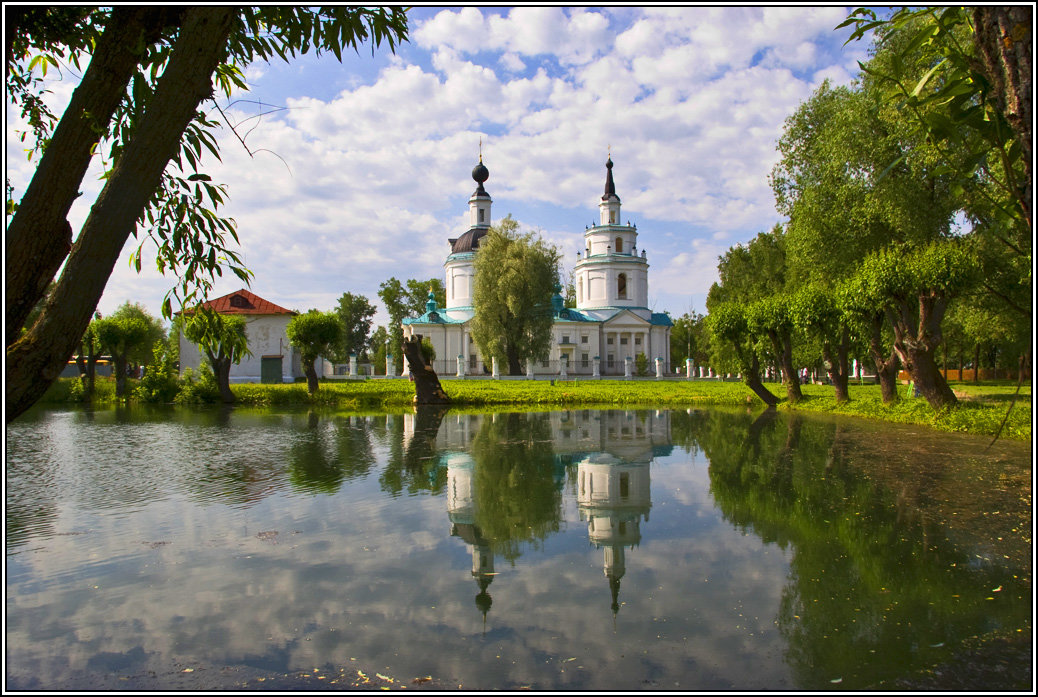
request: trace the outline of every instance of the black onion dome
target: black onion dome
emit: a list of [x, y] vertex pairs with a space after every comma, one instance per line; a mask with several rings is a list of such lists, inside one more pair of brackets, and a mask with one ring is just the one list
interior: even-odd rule
[[489, 179], [489, 171], [482, 162], [482, 158], [480, 157], [479, 163], [473, 168], [471, 176], [477, 183], [477, 188], [473, 195], [478, 197], [489, 196], [482, 185]]
[[608, 157], [606, 165], [607, 169], [607, 177], [605, 185], [605, 191], [602, 200], [606, 201], [614, 199], [619, 200], [616, 194], [612, 171], [613, 163], [611, 157]]
[[472, 252], [476, 251], [479, 245], [479, 241], [487, 234], [488, 228], [473, 227], [458, 238], [453, 242], [451, 250], [452, 254]]

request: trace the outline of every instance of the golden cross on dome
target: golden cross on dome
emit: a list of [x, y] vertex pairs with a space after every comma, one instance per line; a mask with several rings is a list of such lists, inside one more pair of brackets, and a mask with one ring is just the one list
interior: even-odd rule
[[480, 135], [479, 142], [479, 161], [481, 165], [482, 163], [482, 139]]

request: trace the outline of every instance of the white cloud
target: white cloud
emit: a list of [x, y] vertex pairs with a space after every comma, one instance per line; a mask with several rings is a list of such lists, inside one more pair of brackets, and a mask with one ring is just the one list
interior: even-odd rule
[[[292, 65], [273, 64], [249, 67], [255, 99], [288, 104], [290, 110], [247, 123], [250, 157], [229, 133], [223, 133], [224, 161], [209, 168], [216, 179], [227, 183], [230, 197], [226, 212], [237, 220], [247, 264], [257, 273], [253, 291], [283, 305], [328, 309], [343, 291], [360, 292], [375, 300], [378, 285], [388, 277], [423, 278], [441, 275], [447, 240], [463, 231], [480, 137], [497, 218], [511, 212], [521, 221], [535, 207], [540, 227], [566, 244], [580, 237], [579, 223], [595, 219], [603, 182], [606, 151], [610, 146], [625, 217], [639, 223], [640, 244], [668, 266], [654, 262], [649, 288], [665, 309], [702, 285], [715, 273], [718, 248], [751, 237], [777, 220], [766, 176], [776, 160], [775, 143], [786, 117], [825, 78], [849, 82], [865, 46], [838, 47], [843, 39], [832, 31], [845, 15], [843, 8], [612, 8], [602, 11], [556, 7], [517, 7], [502, 15], [467, 7], [441, 11], [412, 27], [412, 41], [371, 80], [352, 81], [334, 61], [309, 63], [302, 78]], [[103, 302], [113, 308], [125, 299], [139, 299], [157, 310], [165, 280], [150, 272], [140, 279], [119, 262]], [[287, 99], [266, 90], [289, 81], [286, 76], [344, 86], [333, 98], [306, 96]], [[30, 170], [20, 163], [9, 112], [7, 153], [12, 184], [23, 187]], [[219, 280], [218, 292], [231, 292], [241, 284], [234, 278]], [[247, 117], [240, 104], [229, 111], [233, 120]], [[65, 100], [73, 84], [58, 84]], [[709, 251], [692, 255], [689, 244]]]

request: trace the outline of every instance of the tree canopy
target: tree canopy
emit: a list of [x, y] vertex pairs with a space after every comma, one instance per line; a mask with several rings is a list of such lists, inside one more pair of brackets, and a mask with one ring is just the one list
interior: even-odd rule
[[245, 318], [241, 315], [223, 315], [204, 307], [200, 307], [189, 314], [182, 316], [183, 335], [190, 341], [198, 345], [200, 349], [207, 357], [212, 368], [222, 400], [226, 403], [233, 403], [235, 399], [229, 385], [229, 373], [231, 365], [240, 363], [242, 359], [251, 354], [248, 344]]
[[300, 353], [300, 358], [307, 380], [309, 394], [314, 394], [318, 388], [318, 378], [315, 366], [316, 360], [322, 356], [329, 356], [341, 346], [343, 328], [337, 314], [332, 312], [320, 312], [314, 308], [306, 313], [297, 315], [291, 319], [286, 328], [286, 333], [290, 342]]
[[365, 296], [346, 292], [339, 299], [335, 311], [342, 326], [342, 338], [339, 346], [331, 355], [338, 364], [348, 362], [351, 354], [359, 356], [367, 349], [369, 336], [371, 332], [372, 319], [376, 313], [376, 308], [372, 306]]
[[558, 283], [560, 252], [535, 233], [520, 233], [518, 223], [509, 215], [496, 225], [481, 240], [474, 261], [475, 270], [473, 300], [475, 314], [471, 326], [472, 336], [483, 356], [500, 360], [506, 364], [510, 375], [522, 375], [525, 371], [523, 362], [547, 356], [551, 343], [551, 332], [554, 319], [551, 300]]
[[434, 298], [441, 308], [446, 305], [445, 290], [441, 279], [433, 278], [425, 280], [411, 279], [402, 282], [394, 276], [380, 284], [378, 294], [390, 318], [388, 329], [390, 340], [389, 352], [393, 356], [395, 368], [398, 372], [402, 369], [403, 363], [402, 345], [403, 335], [401, 323], [404, 318], [417, 317], [425, 313], [429, 291], [433, 292]]

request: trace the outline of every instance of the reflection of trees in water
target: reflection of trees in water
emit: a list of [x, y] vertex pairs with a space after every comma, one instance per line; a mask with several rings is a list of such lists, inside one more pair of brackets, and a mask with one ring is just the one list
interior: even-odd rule
[[404, 414], [388, 415], [386, 422], [386, 440], [389, 452], [386, 465], [380, 477], [380, 483], [382, 490], [393, 495], [399, 495], [405, 491], [409, 494], [442, 492], [446, 484], [447, 474], [445, 468], [440, 466], [435, 440], [446, 409], [434, 406], [421, 406], [416, 409], [413, 422], [414, 430], [409, 440], [404, 437]]
[[831, 689], [837, 679], [841, 688], [871, 686], [941, 660], [962, 640], [998, 628], [1029, 626], [1030, 601], [1016, 602], [1008, 593], [992, 602], [991, 588], [1004, 588], [1012, 583], [1011, 570], [972, 567], [970, 554], [955, 547], [926, 517], [910, 513], [903, 491], [921, 486], [907, 481], [894, 492], [868, 476], [870, 464], [849, 447], [840, 426], [832, 422], [766, 412], [758, 417], [719, 413], [706, 414], [696, 423], [696, 439], [709, 459], [710, 491], [725, 517], [740, 528], [791, 551], [790, 573], [777, 619], [780, 631], [788, 639], [788, 659], [804, 689]]
[[544, 413], [505, 413], [485, 416], [472, 443], [471, 454], [475, 462], [475, 495], [479, 502], [476, 523], [483, 536], [491, 541], [494, 552], [511, 561], [518, 558], [522, 543], [537, 543], [559, 529], [561, 517], [561, 488], [556, 481], [556, 459], [554, 455], [550, 417]]
[[305, 429], [300, 432], [289, 449], [289, 474], [293, 486], [302, 490], [318, 493], [335, 493], [347, 481], [366, 475], [375, 463], [368, 421], [363, 417], [346, 417], [322, 418], [311, 410], [307, 416]]

